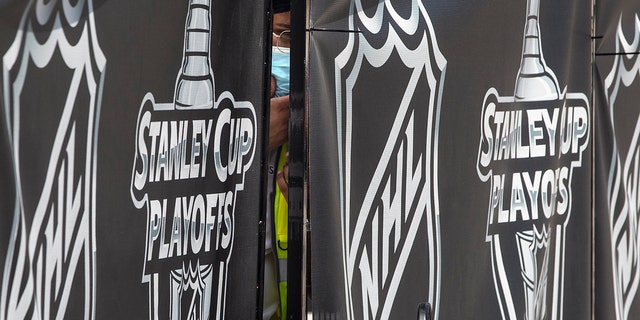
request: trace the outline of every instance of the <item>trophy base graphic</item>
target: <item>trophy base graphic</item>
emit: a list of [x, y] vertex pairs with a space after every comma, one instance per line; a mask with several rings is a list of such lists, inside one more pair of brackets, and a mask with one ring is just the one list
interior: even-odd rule
[[549, 256], [550, 250], [548, 246], [549, 242], [547, 230], [547, 226], [543, 226], [540, 234], [534, 225], [534, 230], [520, 232], [516, 233], [516, 239], [518, 247], [524, 287], [525, 305], [525, 315], [524, 319], [530, 320], [543, 319], [546, 314], [547, 284], [548, 278]]
[[[185, 266], [181, 269], [175, 270], [170, 273], [171, 285], [171, 290], [170, 299], [172, 308], [170, 309], [171, 319], [202, 320], [210, 319], [210, 303], [213, 292], [214, 269], [212, 265], [201, 266], [197, 263], [193, 266]], [[175, 306], [180, 306], [180, 308], [175, 308]]]

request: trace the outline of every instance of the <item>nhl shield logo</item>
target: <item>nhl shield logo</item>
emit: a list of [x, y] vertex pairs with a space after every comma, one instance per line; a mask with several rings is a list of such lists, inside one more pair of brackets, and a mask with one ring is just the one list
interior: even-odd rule
[[0, 297], [0, 319], [60, 319], [64, 318], [91, 319], [95, 317], [96, 265], [95, 221], [97, 132], [102, 88], [106, 60], [98, 43], [93, 15], [93, 3], [89, 0], [72, 5], [65, 1], [30, 1], [26, 6], [13, 43], [2, 59], [2, 102], [11, 141], [12, 162], [16, 189], [12, 228], [2, 278], [2, 289]]
[[[613, 67], [605, 80], [606, 97], [608, 104], [609, 118], [614, 140], [607, 187], [608, 207], [611, 236], [611, 245], [614, 298], [617, 319], [627, 319], [631, 307], [636, 297], [640, 276], [640, 232], [638, 231], [640, 215], [639, 203], [640, 179], [640, 169], [639, 165], [640, 155], [640, 114], [636, 114], [637, 119], [633, 132], [626, 132], [618, 126], [617, 120], [621, 119], [615, 111], [622, 109], [620, 113], [625, 118], [629, 118], [629, 112], [634, 112], [625, 106], [624, 95], [638, 90], [640, 66], [638, 56], [620, 54], [615, 56]], [[640, 21], [636, 15], [634, 21], [634, 37], [632, 41], [627, 40], [622, 30], [622, 19], [620, 20], [617, 31], [616, 49], [617, 53], [638, 51], [640, 35]]]
[[[438, 312], [440, 269], [440, 248], [438, 194], [438, 141], [441, 91], [445, 73], [446, 60], [439, 49], [431, 21], [423, 4], [419, 1], [412, 1], [409, 14], [405, 7], [401, 13], [389, 2], [381, 1], [365, 10], [360, 0], [353, 0], [350, 7], [349, 28], [355, 32], [349, 33], [348, 44], [335, 59], [337, 127], [340, 186], [342, 248], [347, 315], [349, 319], [386, 319], [392, 317], [396, 296], [405, 281], [419, 282], [423, 296], [415, 292], [407, 292], [402, 296], [415, 298], [414, 309], [421, 302], [428, 301], [434, 307], [436, 319]], [[408, 265], [421, 267], [424, 280], [412, 274], [409, 281], [405, 272]], [[389, 78], [393, 78], [394, 84], [389, 86]], [[375, 112], [375, 118], [366, 115]]]

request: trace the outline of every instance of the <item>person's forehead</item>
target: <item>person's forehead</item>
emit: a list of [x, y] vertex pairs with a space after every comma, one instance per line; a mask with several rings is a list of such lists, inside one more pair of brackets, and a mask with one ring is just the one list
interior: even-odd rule
[[287, 12], [277, 13], [274, 14], [273, 18], [273, 22], [274, 28], [276, 27], [289, 28], [290, 24], [290, 13], [288, 10]]

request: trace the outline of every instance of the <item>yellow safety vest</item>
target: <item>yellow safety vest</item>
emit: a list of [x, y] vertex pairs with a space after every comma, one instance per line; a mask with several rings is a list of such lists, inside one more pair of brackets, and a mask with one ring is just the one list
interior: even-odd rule
[[[287, 301], [287, 260], [288, 238], [288, 203], [278, 185], [276, 180], [275, 186], [274, 209], [274, 229], [277, 259], [278, 281], [278, 285], [281, 305], [282, 319], [286, 319]], [[288, 151], [288, 143], [285, 143], [280, 149], [278, 160], [277, 171], [283, 170], [283, 167], [286, 162], [286, 154]]]

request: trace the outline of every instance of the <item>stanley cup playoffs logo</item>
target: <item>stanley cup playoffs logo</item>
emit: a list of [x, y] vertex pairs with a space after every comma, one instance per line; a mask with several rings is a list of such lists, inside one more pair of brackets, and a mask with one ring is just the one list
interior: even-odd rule
[[27, 3], [13, 42], [2, 58], [2, 102], [10, 141], [15, 187], [15, 206], [8, 247], [1, 279], [2, 289], [0, 296], [0, 319], [91, 319], [95, 317], [96, 265], [95, 221], [96, 205], [96, 158], [98, 125], [102, 87], [106, 61], [97, 41], [92, 0], [80, 1], [59, 0], [45, 1], [32, 1]]
[[228, 263], [233, 249], [236, 202], [239, 191], [243, 191], [245, 174], [252, 165], [256, 147], [256, 114], [251, 102], [236, 101], [230, 92], [224, 91], [216, 97], [214, 77], [210, 65], [211, 0], [190, 0], [186, 22], [182, 64], [176, 80], [173, 103], [157, 103], [152, 93], [147, 93], [141, 103], [136, 133], [136, 144], [131, 184], [131, 194], [134, 205], [139, 209], [146, 208], [147, 217], [143, 280], [149, 287], [149, 319], [167, 318], [174, 319], [224, 319], [228, 268]]
[[[633, 41], [628, 41], [623, 31], [621, 17], [616, 34], [616, 52], [613, 67], [605, 80], [605, 89], [611, 127], [613, 132], [613, 151], [611, 155], [607, 188], [609, 220], [611, 235], [611, 245], [614, 301], [617, 319], [627, 319], [631, 307], [635, 299], [640, 279], [640, 233], [638, 229], [640, 217], [640, 131], [640, 114], [637, 110], [638, 79], [640, 78], [640, 60], [637, 53], [640, 48], [640, 21], [636, 14], [633, 25], [634, 36]], [[636, 121], [633, 131], [624, 130], [625, 126], [617, 122], [616, 119]]]
[[572, 211], [572, 178], [574, 169], [581, 166], [583, 154], [588, 145], [589, 137], [590, 111], [587, 97], [582, 93], [568, 93], [564, 90], [560, 92], [557, 79], [544, 60], [538, 23], [539, 0], [529, 0], [524, 31], [522, 58], [513, 96], [501, 96], [493, 87], [486, 93], [483, 108], [477, 168], [480, 180], [492, 183], [489, 198], [486, 241], [491, 245], [493, 277], [503, 319], [563, 319], [565, 241], [567, 229]]
[[[355, 32], [349, 33], [347, 45], [335, 59], [337, 128], [340, 181], [342, 252], [347, 312], [348, 319], [387, 319], [393, 316], [392, 311], [397, 293], [404, 299], [411, 299], [417, 309], [419, 302], [430, 302], [437, 316], [439, 295], [440, 267], [440, 248], [437, 170], [440, 103], [446, 60], [439, 49], [432, 23], [423, 4], [419, 1], [411, 1], [409, 6], [396, 7], [389, 1], [367, 1], [353, 0], [350, 5], [349, 28]], [[424, 285], [420, 292], [398, 292], [402, 282], [407, 281]], [[421, 262], [421, 278], [413, 274], [406, 276], [405, 271], [408, 265], [415, 266], [417, 261]]]

